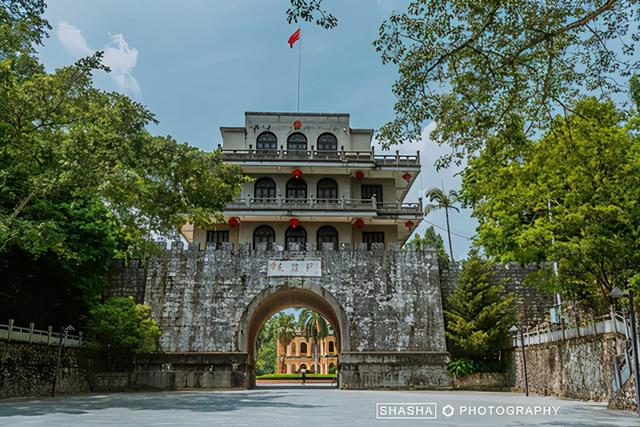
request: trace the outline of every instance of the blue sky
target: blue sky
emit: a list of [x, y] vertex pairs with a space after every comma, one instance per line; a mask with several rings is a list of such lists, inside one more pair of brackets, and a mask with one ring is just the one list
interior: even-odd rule
[[[53, 28], [39, 56], [49, 70], [68, 64], [97, 50], [105, 50], [105, 61], [112, 69], [110, 76], [102, 73], [96, 76], [96, 84], [103, 89], [123, 92], [143, 103], [157, 115], [160, 124], [150, 130], [155, 133], [171, 135], [178, 140], [210, 151], [221, 142], [219, 127], [244, 125], [244, 111], [296, 111], [297, 49], [290, 49], [286, 41], [297, 27], [286, 22], [287, 0], [187, 0], [179, 2], [164, 0], [91, 0], [49, 0], [46, 16]], [[403, 8], [403, 0], [325, 0], [326, 5], [338, 18], [338, 28], [326, 31], [311, 24], [302, 24], [302, 61], [301, 110], [311, 112], [346, 112], [351, 114], [352, 126], [378, 128], [393, 117], [393, 96], [390, 90], [397, 74], [393, 66], [384, 66], [372, 45], [380, 24], [395, 8]], [[420, 151], [424, 166], [421, 177], [412, 188], [407, 201], [415, 200], [423, 189], [431, 187], [459, 188], [460, 180], [455, 175], [458, 170], [434, 171], [433, 162], [447, 147], [438, 147], [428, 139], [432, 124], [426, 127], [422, 141], [398, 147], [403, 152]], [[468, 211], [452, 214], [452, 230], [463, 237], [475, 234], [475, 224]], [[468, 251], [469, 239], [453, 235], [454, 254], [458, 259]], [[441, 227], [445, 227], [444, 212], [429, 214], [427, 220]], [[428, 224], [422, 222], [419, 232]]]

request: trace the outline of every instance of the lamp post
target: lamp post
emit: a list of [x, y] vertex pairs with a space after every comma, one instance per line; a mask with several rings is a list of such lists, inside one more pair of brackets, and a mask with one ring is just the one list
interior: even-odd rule
[[524, 343], [524, 339], [522, 329], [522, 327], [519, 328], [515, 325], [510, 328], [510, 332], [519, 332], [519, 340], [520, 344], [522, 361], [525, 396], [529, 396], [528, 381], [527, 370], [525, 350]]
[[73, 326], [69, 325], [64, 328], [60, 337], [58, 352], [57, 359], [56, 367], [54, 375], [52, 391], [52, 397], [55, 397], [55, 394], [58, 374], [60, 366], [61, 360], [62, 349], [64, 342], [68, 335], [70, 331], [74, 331], [75, 329]]
[[631, 327], [633, 359], [634, 367], [633, 365], [635, 387], [636, 391], [636, 411], [640, 417], [640, 366], [638, 352], [638, 339], [636, 325], [634, 299], [634, 294], [632, 290], [625, 294], [621, 289], [614, 287], [609, 294], [611, 298], [618, 299], [624, 297], [629, 298], [629, 315]]

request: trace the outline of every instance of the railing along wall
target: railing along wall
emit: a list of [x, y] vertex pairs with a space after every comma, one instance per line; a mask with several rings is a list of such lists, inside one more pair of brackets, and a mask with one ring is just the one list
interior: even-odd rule
[[301, 209], [344, 210], [375, 211], [379, 213], [422, 214], [422, 201], [421, 197], [417, 202], [378, 202], [375, 197], [368, 199], [337, 198], [333, 199], [319, 198], [287, 198], [279, 196], [274, 198], [254, 197], [249, 196], [239, 198], [233, 203], [228, 204], [226, 208], [228, 210], [252, 208], [250, 209]]
[[57, 332], [53, 332], [53, 327], [48, 325], [47, 330], [35, 329], [35, 323], [30, 323], [29, 328], [14, 326], [14, 319], [9, 319], [8, 324], [0, 324], [0, 340], [10, 342], [20, 342], [35, 343], [51, 345], [59, 345], [62, 338], [65, 347], [81, 347], [83, 344], [83, 333], [79, 331], [78, 335], [68, 334], [65, 339], [62, 334]]

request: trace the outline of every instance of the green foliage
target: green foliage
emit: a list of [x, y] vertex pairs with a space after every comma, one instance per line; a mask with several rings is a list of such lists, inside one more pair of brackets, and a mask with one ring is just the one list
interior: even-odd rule
[[635, 74], [631, 77], [630, 82], [630, 96], [635, 105], [636, 109], [640, 109], [640, 79], [637, 74], [636, 76]]
[[[50, 27], [43, 15], [45, 4], [42, 0], [0, 0], [0, 167], [0, 261], [20, 252], [31, 258], [35, 265], [40, 258], [47, 258], [50, 272], [54, 265], [63, 271], [55, 273], [60, 277], [68, 273], [68, 285], [60, 289], [62, 301], [70, 301], [61, 294], [79, 292], [84, 310], [97, 302], [104, 290], [104, 273], [114, 258], [145, 258], [156, 248], [151, 241], [150, 236], [174, 236], [178, 227], [187, 222], [210, 224], [218, 218], [226, 203], [235, 197], [245, 179], [238, 167], [223, 164], [220, 151], [207, 153], [176, 141], [168, 136], [153, 136], [146, 128], [156, 123], [154, 115], [142, 105], [121, 94], [102, 91], [93, 86], [93, 73], [110, 71], [102, 63], [102, 52], [48, 73], [35, 55], [35, 47], [43, 42]], [[37, 281], [18, 277], [13, 269], [8, 286], [14, 295], [27, 295], [21, 287]], [[34, 272], [29, 273], [46, 280], [44, 273]]]
[[446, 334], [451, 354], [455, 357], [465, 357], [476, 361], [491, 360], [495, 359], [499, 351], [509, 346], [509, 329], [517, 320], [512, 306], [514, 301], [512, 296], [502, 296], [504, 289], [503, 285], [489, 283], [492, 272], [492, 264], [480, 258], [476, 253], [472, 252], [464, 264], [456, 287], [448, 299], [449, 310], [445, 311], [447, 321]]
[[441, 236], [435, 230], [432, 226], [427, 229], [422, 237], [417, 234], [414, 237], [411, 242], [418, 251], [423, 251], [427, 247], [431, 247], [436, 249], [438, 259], [440, 266], [447, 266], [449, 262], [449, 258], [444, 247], [444, 242]]
[[276, 372], [277, 356], [276, 350], [277, 342], [277, 337], [275, 334], [275, 318], [271, 318], [263, 325], [258, 334], [256, 341], [256, 375], [271, 374]]
[[557, 261], [559, 276], [546, 286], [559, 291], [567, 298], [580, 301], [592, 308], [600, 308], [607, 304], [607, 295], [614, 286], [624, 289], [630, 286], [629, 282], [640, 270], [640, 204], [640, 146], [638, 138], [638, 117], [631, 117], [625, 122], [626, 115], [616, 109], [611, 102], [599, 102], [592, 98], [585, 98], [572, 107], [576, 113], [556, 118], [550, 131], [538, 140], [528, 140], [524, 135], [522, 122], [515, 122], [499, 136], [491, 139], [475, 160], [471, 160], [463, 175], [463, 197], [479, 221], [477, 242], [487, 254], [500, 261], [539, 262]]
[[[296, 335], [297, 329], [297, 324], [293, 315], [282, 312], [270, 319], [270, 333], [284, 350], [288, 346]], [[286, 350], [282, 355], [282, 359], [280, 367], [280, 371], [282, 372], [286, 371]]]
[[465, 376], [476, 373], [505, 372], [505, 366], [503, 362], [495, 360], [482, 361], [478, 361], [466, 358], [460, 358], [451, 361], [447, 365], [447, 370], [451, 373], [458, 376]]
[[[314, 350], [314, 354], [319, 355], [318, 346], [318, 342], [322, 339], [330, 335], [329, 325], [325, 318], [320, 313], [306, 308], [301, 311], [299, 318], [299, 327], [307, 339], [312, 340]], [[314, 372], [318, 370], [317, 359], [314, 362], [314, 366], [312, 369]]]
[[[454, 0], [436, 1], [414, 0], [403, 10], [397, 10], [380, 26], [378, 39], [373, 43], [385, 63], [397, 66], [399, 76], [391, 89], [397, 100], [394, 108], [396, 118], [382, 127], [376, 138], [386, 145], [421, 139], [423, 125], [432, 120], [438, 125], [430, 137], [438, 142], [450, 145], [454, 149], [437, 163], [445, 166], [481, 149], [488, 138], [504, 130], [516, 116], [523, 118], [531, 135], [547, 129], [552, 119], [551, 112], [568, 109], [583, 93], [614, 93], [624, 90], [619, 78], [626, 78], [640, 66], [634, 58], [638, 31], [638, 0], [562, 0], [476, 1]], [[320, 6], [303, 9], [312, 16], [307, 21], [320, 18], [327, 13]], [[300, 1], [292, 0], [293, 10]]]
[[337, 371], [337, 366], [333, 365], [335, 366], [331, 366], [328, 370], [328, 374], [333, 375], [335, 375]]
[[322, 7], [323, 0], [291, 0], [291, 6], [287, 11], [287, 20], [289, 24], [298, 22], [299, 20], [303, 22], [315, 22], [315, 24], [326, 29], [337, 27], [337, 18]]
[[96, 343], [99, 348], [140, 353], [155, 352], [158, 348], [158, 342], [161, 332], [156, 322], [151, 316], [151, 309], [148, 305], [136, 304], [132, 297], [112, 297], [102, 304], [95, 306], [90, 312], [90, 317], [87, 323], [90, 339]]

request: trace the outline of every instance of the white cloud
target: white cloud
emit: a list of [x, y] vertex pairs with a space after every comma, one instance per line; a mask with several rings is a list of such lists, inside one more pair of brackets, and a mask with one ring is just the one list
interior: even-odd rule
[[104, 64], [111, 68], [111, 76], [120, 88], [138, 94], [140, 93], [140, 87], [138, 82], [131, 73], [137, 62], [138, 51], [134, 48], [130, 48], [122, 34], [111, 35], [111, 43], [104, 48]]
[[88, 45], [80, 30], [66, 22], [60, 22], [57, 29], [56, 34], [58, 38], [66, 49], [73, 55], [82, 55], [80, 56], [90, 55], [95, 51], [88, 46]]
[[[110, 42], [103, 47], [104, 54], [103, 63], [111, 69], [110, 75], [112, 79], [121, 90], [137, 96], [140, 94], [140, 86], [138, 82], [132, 74], [132, 70], [136, 66], [138, 54], [138, 50], [130, 47], [122, 34], [110, 35]], [[59, 23], [56, 33], [57, 37], [67, 51], [76, 56], [85, 56], [93, 54], [96, 50], [90, 47], [79, 29], [64, 21]]]

